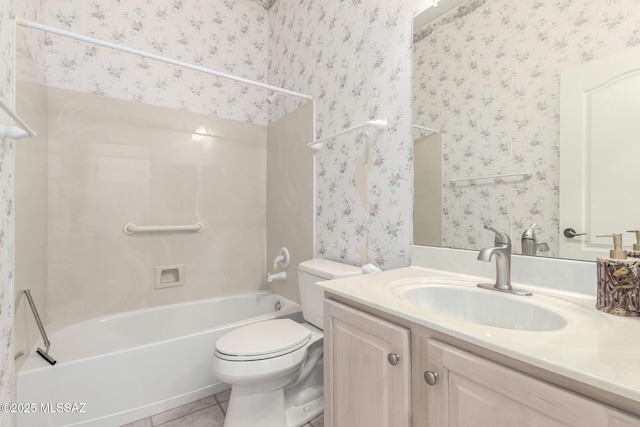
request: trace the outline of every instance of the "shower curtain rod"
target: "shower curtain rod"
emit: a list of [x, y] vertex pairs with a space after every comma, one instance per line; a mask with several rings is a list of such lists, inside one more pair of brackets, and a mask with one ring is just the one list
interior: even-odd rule
[[65, 37], [81, 41], [148, 58], [211, 75], [258, 87], [275, 92], [307, 99], [312, 100], [313, 96], [300, 93], [259, 82], [224, 73], [166, 57], [112, 43], [63, 30], [41, 24], [21, 18], [15, 17], [16, 24], [30, 28], [59, 35]]

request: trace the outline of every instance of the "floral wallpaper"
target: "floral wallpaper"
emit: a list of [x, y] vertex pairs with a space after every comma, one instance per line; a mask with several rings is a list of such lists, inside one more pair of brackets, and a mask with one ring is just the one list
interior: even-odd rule
[[[558, 200], [559, 106], [559, 73], [564, 70], [640, 43], [640, 0], [565, 0], [560, 2], [491, 0], [473, 0], [417, 33], [415, 49], [415, 123], [443, 130], [443, 246], [478, 248], [490, 245], [494, 236], [482, 228], [483, 224], [490, 223], [511, 233], [516, 253], [520, 248], [519, 235], [533, 223], [538, 223], [537, 240], [548, 242], [551, 250], [546, 255], [558, 256], [559, 210]], [[495, 185], [462, 183], [451, 186], [451, 179], [513, 172], [532, 172], [530, 179], [507, 179]]]
[[[16, 68], [17, 80], [44, 85], [46, 84], [45, 65], [45, 41], [46, 33], [17, 27], [16, 32]], [[28, 0], [17, 3], [17, 10], [16, 15], [26, 19], [38, 22], [45, 22], [44, 14], [46, 0]], [[20, 100], [20, 91], [16, 90], [16, 97]]]
[[[193, 0], [189, 1], [167, 0], [144, 2], [61, 0], [49, 0], [47, 4], [47, 25], [245, 78], [260, 81], [266, 81], [267, 57], [267, 13], [263, 2]], [[267, 91], [246, 85], [132, 55], [54, 35], [47, 35], [47, 83], [53, 86], [173, 108], [179, 108], [200, 113], [213, 113], [219, 117], [266, 124], [266, 103]]]
[[[0, 141], [0, 402], [12, 402], [13, 368], [12, 327], [13, 321], [13, 261], [14, 257], [13, 226], [13, 152], [14, 146], [12, 140]], [[14, 49], [12, 18], [16, 0], [0, 1], [0, 97], [6, 104], [13, 106], [13, 53]], [[0, 416], [0, 427], [11, 427], [11, 414], [2, 412]], [[8, 117], [0, 111], [0, 123], [8, 123]]]
[[411, 91], [411, 20], [416, 11], [424, 9], [430, 1], [387, 2], [378, 0], [345, 2], [335, 0], [320, 2], [302, 0], [294, 3], [276, 0], [269, 14], [269, 80], [271, 84], [314, 95], [316, 104], [316, 137], [321, 138], [372, 119], [389, 120], [389, 129], [380, 135], [370, 130], [369, 143], [364, 132], [352, 132], [329, 141], [315, 154], [316, 194], [315, 229], [315, 255], [356, 265], [371, 262], [385, 269], [401, 267], [410, 264], [410, 247], [412, 238], [412, 148], [410, 95]]

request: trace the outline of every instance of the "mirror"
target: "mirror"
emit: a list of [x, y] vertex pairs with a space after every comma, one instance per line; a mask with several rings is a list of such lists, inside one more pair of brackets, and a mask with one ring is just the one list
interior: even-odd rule
[[[418, 245], [438, 245], [455, 248], [478, 249], [493, 245], [494, 234], [482, 228], [486, 223], [510, 234], [514, 253], [523, 253], [522, 236], [534, 223], [537, 242], [547, 244], [538, 246], [536, 255], [588, 259], [608, 254], [611, 239], [595, 239], [594, 234], [620, 232], [640, 227], [607, 222], [607, 229], [580, 230], [581, 224], [565, 224], [562, 219], [560, 197], [562, 191], [560, 178], [561, 128], [560, 100], [561, 76], [569, 70], [594, 62], [607, 62], [610, 56], [640, 45], [637, 22], [640, 22], [640, 5], [637, 1], [549, 2], [512, 2], [497, 0], [442, 0], [414, 18], [413, 79], [414, 184], [414, 243]], [[564, 228], [570, 227], [590, 235], [574, 237], [575, 241], [598, 241], [600, 251], [583, 256], [578, 253], [560, 251]], [[625, 234], [625, 249], [635, 242], [634, 235]], [[581, 155], [571, 159], [581, 165]], [[424, 186], [435, 185], [442, 193]], [[619, 176], [620, 170], [614, 166], [613, 173]], [[591, 200], [592, 205], [599, 204], [596, 198]], [[439, 216], [441, 222], [429, 220]], [[614, 208], [632, 209], [625, 205]]]

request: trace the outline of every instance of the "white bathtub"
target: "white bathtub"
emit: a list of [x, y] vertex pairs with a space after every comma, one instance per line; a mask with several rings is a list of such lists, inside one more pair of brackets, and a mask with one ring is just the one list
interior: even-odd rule
[[[74, 426], [113, 427], [128, 423], [224, 390], [229, 387], [218, 381], [211, 373], [213, 353], [216, 340], [233, 328], [265, 319], [286, 316], [301, 321], [300, 306], [278, 295], [262, 292], [171, 305], [133, 311], [85, 321], [58, 330], [49, 336], [51, 343], [50, 354], [58, 363], [52, 367], [32, 350], [17, 376], [17, 403], [30, 405], [21, 409], [35, 411], [17, 414], [18, 427]], [[281, 302], [281, 310], [275, 311], [276, 301]]]

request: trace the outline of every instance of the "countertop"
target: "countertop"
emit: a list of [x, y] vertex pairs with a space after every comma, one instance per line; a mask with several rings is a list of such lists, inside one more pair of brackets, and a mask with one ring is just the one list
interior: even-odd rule
[[318, 283], [324, 290], [375, 309], [415, 323], [524, 362], [640, 403], [640, 319], [610, 315], [596, 309], [594, 296], [536, 287], [514, 282], [512, 286], [533, 291], [533, 296], [526, 297], [506, 295], [510, 298], [526, 298], [528, 302], [542, 305], [563, 316], [567, 321], [566, 327], [552, 331], [528, 331], [505, 329], [466, 322], [425, 311], [408, 302], [401, 296], [402, 290], [411, 287], [416, 278], [440, 278], [460, 286], [476, 287], [476, 283], [487, 282], [486, 278], [462, 275], [440, 270], [412, 266], [399, 269]]

